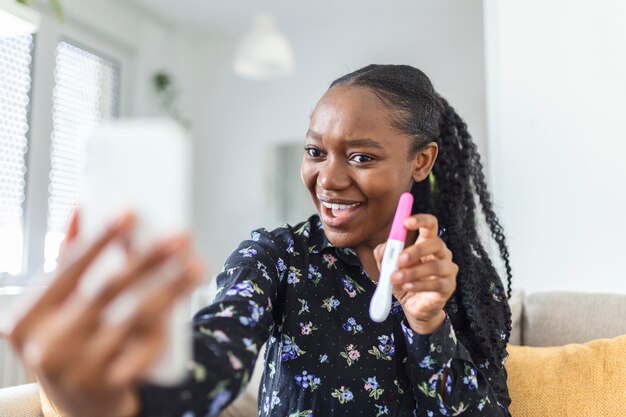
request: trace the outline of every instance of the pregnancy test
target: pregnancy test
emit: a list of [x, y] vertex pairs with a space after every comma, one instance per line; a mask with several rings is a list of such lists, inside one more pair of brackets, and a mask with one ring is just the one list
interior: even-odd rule
[[380, 277], [374, 294], [370, 304], [369, 313], [372, 320], [376, 322], [383, 322], [387, 317], [390, 311], [392, 290], [391, 276], [397, 269], [397, 261], [400, 254], [404, 248], [407, 231], [404, 225], [404, 220], [410, 216], [413, 203], [413, 196], [409, 193], [403, 193], [400, 198], [394, 218], [390, 234], [386, 246], [381, 265]]

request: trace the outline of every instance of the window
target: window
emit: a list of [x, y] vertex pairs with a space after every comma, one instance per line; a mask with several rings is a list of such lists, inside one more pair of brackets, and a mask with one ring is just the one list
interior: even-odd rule
[[31, 67], [33, 44], [33, 37], [28, 35], [14, 37], [0, 38], [0, 273], [18, 274], [22, 272], [24, 224], [24, 214], [26, 163], [26, 157], [28, 146], [28, 122], [31, 81]]
[[302, 182], [299, 176], [289, 175], [293, 172], [299, 172], [302, 159], [303, 149], [301, 143], [294, 140], [294, 142], [275, 144], [269, 148], [266, 155], [265, 182], [265, 190], [264, 194], [269, 223], [277, 226], [286, 223], [295, 224], [309, 216], [314, 208], [308, 191], [302, 186]]
[[89, 51], [64, 40], [58, 44], [56, 52], [55, 83], [53, 94], [53, 130], [51, 138], [51, 163], [47, 225], [45, 240], [45, 259], [44, 270], [49, 271], [55, 268], [60, 244], [63, 239], [68, 220], [73, 210], [81, 201], [83, 194], [83, 182], [85, 166], [85, 145], [91, 130], [102, 120], [110, 119], [118, 115], [119, 79], [119, 69], [117, 63], [95, 52]]
[[92, 129], [103, 120], [114, 118], [128, 109], [122, 102], [122, 81], [130, 78], [134, 53], [125, 44], [71, 24], [58, 25], [52, 16], [43, 15], [37, 35], [8, 35], [0, 38], [0, 286], [27, 285], [37, 282], [36, 277], [43, 271], [48, 272], [55, 268], [60, 244], [63, 239], [68, 220], [73, 210], [82, 200], [85, 163], [85, 143]]

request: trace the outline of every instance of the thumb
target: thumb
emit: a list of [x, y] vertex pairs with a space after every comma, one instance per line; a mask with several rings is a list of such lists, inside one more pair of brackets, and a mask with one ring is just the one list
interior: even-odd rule
[[68, 228], [66, 236], [66, 240], [69, 242], [74, 241], [77, 236], [79, 232], [80, 209], [76, 208], [72, 214], [70, 219]]
[[80, 211], [77, 207], [72, 214], [68, 223], [68, 226], [65, 237], [60, 247], [59, 254], [59, 260], [64, 259], [67, 255], [69, 248], [76, 239], [79, 233]]

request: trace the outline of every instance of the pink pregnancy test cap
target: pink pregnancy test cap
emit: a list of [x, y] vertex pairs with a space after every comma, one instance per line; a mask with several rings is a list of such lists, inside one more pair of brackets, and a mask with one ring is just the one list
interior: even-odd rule
[[404, 225], [404, 220], [410, 216], [413, 204], [413, 194], [406, 192], [401, 195], [394, 218], [389, 238], [395, 240], [404, 242], [406, 238], [407, 231]]

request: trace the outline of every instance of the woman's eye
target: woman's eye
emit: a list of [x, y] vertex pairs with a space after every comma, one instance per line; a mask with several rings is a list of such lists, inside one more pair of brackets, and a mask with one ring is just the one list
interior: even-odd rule
[[371, 157], [366, 155], [359, 154], [352, 157], [351, 160], [358, 163], [365, 163], [370, 162], [374, 160], [375, 159]]
[[306, 150], [305, 151], [310, 157], [317, 158], [321, 156], [321, 152], [320, 150], [315, 148], [308, 147], [304, 149]]

